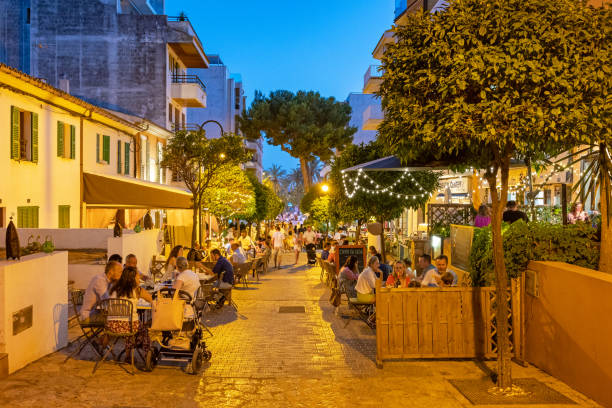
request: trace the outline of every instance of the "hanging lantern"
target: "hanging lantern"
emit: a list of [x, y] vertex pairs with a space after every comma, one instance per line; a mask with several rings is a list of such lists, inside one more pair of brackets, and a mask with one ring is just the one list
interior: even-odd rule
[[122, 235], [122, 229], [118, 219], [116, 217], [115, 224], [115, 225], [113, 229], [113, 236], [116, 237], [121, 237]]
[[20, 248], [19, 237], [15, 226], [12, 220], [12, 217], [10, 217], [10, 221], [7, 227], [6, 234], [6, 245], [5, 243], [6, 251], [6, 255], [7, 259], [20, 259]]
[[153, 221], [149, 211], [148, 210], [145, 216], [144, 215], [143, 225], [144, 223], [144, 228], [145, 230], [149, 230], [153, 229]]

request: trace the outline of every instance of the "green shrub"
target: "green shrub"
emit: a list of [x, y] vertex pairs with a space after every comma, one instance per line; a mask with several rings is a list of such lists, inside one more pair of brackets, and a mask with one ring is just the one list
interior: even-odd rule
[[[596, 231], [590, 224], [580, 223], [573, 225], [550, 224], [543, 222], [533, 222], [528, 224], [521, 220], [509, 225], [505, 223], [502, 229], [505, 264], [509, 277], [517, 277], [525, 271], [530, 260], [565, 262], [596, 270], [599, 259], [599, 247], [596, 241]], [[475, 229], [470, 258], [470, 275], [473, 286], [493, 285], [494, 281], [494, 271], [492, 251], [491, 232], [490, 227]]]

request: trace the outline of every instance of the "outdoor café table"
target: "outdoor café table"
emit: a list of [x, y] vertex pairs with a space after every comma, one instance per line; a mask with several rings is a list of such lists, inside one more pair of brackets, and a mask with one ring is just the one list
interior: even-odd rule
[[139, 319], [142, 324], [147, 324], [150, 322], [151, 318], [151, 311], [152, 307], [151, 304], [143, 299], [139, 299], [137, 306], [137, 314], [138, 312]]
[[212, 274], [200, 273], [198, 275], [200, 282], [209, 283], [214, 281], [217, 279], [217, 275]]

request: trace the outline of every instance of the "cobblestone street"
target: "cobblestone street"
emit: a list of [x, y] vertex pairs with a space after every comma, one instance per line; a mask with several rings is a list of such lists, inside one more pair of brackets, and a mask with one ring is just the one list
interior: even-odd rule
[[[211, 362], [205, 366], [200, 376], [191, 376], [174, 367], [159, 367], [150, 373], [139, 371], [133, 377], [114, 364], [104, 364], [92, 375], [93, 362], [88, 360], [70, 360], [63, 365], [67, 350], [45, 357], [0, 382], [0, 407], [315, 407], [407, 407], [463, 407], [472, 405], [446, 380], [453, 378], [479, 378], [487, 376], [481, 366], [472, 361], [433, 361], [421, 360], [385, 363], [383, 370], [375, 367], [375, 333], [360, 321], [353, 321], [345, 328], [345, 319], [336, 315], [328, 300], [329, 291], [319, 280], [319, 269], [302, 266], [292, 268], [287, 266], [262, 276], [259, 282], [249, 283], [249, 288], [234, 289], [234, 299], [240, 310], [236, 313], [228, 307], [208, 314], [207, 323], [215, 335], [206, 341], [213, 354]], [[580, 406], [598, 406], [560, 382], [533, 367], [525, 368], [514, 365], [514, 377], [534, 377], [572, 399]], [[279, 313], [280, 306], [304, 306], [305, 313]], [[495, 362], [488, 362], [487, 367], [493, 367]]]

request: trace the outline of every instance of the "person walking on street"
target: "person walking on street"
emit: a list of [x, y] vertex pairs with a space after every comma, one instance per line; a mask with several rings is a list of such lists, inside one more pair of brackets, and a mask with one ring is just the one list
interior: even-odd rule
[[279, 254], [282, 254], [285, 237], [284, 233], [281, 230], [280, 226], [277, 225], [275, 229], [276, 229], [272, 236], [272, 246], [273, 248], [272, 253], [272, 257], [274, 260], [275, 269], [276, 267], [278, 269], [282, 260], [279, 260]]

